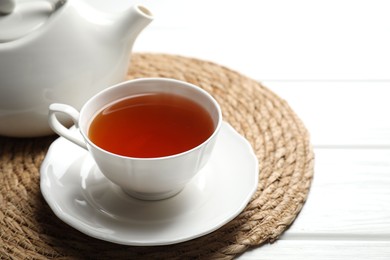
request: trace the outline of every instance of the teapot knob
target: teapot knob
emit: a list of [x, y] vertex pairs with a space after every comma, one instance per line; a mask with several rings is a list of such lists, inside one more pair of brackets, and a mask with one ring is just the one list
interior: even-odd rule
[[6, 15], [12, 13], [15, 7], [15, 0], [0, 0], [0, 15]]
[[[15, 0], [0, 0], [0, 15], [7, 15], [13, 12], [13, 11], [15, 7]], [[68, 0], [47, 0], [47, 2], [51, 4], [53, 6], [53, 10], [56, 10], [63, 6], [66, 2]]]

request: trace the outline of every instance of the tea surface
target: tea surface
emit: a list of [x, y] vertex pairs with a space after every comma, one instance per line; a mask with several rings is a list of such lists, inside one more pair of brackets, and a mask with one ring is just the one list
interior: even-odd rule
[[177, 95], [158, 93], [149, 93], [140, 95], [133, 96], [117, 101], [101, 111], [93, 120], [90, 126], [88, 133], [90, 140], [103, 149], [113, 153], [125, 156], [141, 158], [147, 158], [168, 156], [183, 152], [196, 147], [210, 137], [214, 130], [214, 126], [211, 118], [207, 111], [195, 102], [183, 97]]

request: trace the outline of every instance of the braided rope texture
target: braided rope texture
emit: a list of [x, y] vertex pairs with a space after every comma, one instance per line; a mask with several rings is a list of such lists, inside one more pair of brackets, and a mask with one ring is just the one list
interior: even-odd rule
[[39, 185], [39, 168], [49, 146], [56, 136], [23, 139], [0, 137], [0, 259], [11, 259], [232, 259], [250, 248], [258, 247], [265, 243], [274, 242], [291, 225], [303, 206], [308, 194], [314, 172], [314, 155], [310, 142], [308, 132], [300, 120], [287, 103], [261, 84], [234, 71], [214, 63], [192, 58], [166, 54], [136, 53], [132, 55], [132, 64], [128, 74], [128, 79], [144, 77], [168, 77], [186, 81], [199, 86], [212, 94], [221, 105], [224, 120], [228, 122], [250, 142], [259, 160], [259, 184], [257, 190], [243, 212], [230, 222], [212, 233], [190, 241], [168, 246], [139, 247], [118, 245], [89, 237], [67, 225], [57, 218], [42, 197]]

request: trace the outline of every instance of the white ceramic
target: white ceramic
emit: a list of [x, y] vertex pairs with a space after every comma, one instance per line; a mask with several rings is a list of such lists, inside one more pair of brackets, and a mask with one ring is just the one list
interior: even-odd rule
[[89, 236], [108, 241], [121, 244], [146, 246], [171, 244], [186, 241], [209, 233], [219, 228], [237, 216], [244, 208], [257, 188], [258, 180], [258, 162], [249, 143], [228, 124], [223, 122], [215, 149], [208, 163], [177, 196], [162, 201], [146, 201], [138, 200], [126, 195], [115, 185], [108, 181], [98, 169], [90, 155], [84, 150], [61, 137], [51, 145], [41, 167], [41, 191], [45, 199], [56, 215], [66, 223]]
[[7, 14], [0, 15], [0, 135], [23, 137], [41, 136], [52, 133], [47, 121], [47, 107], [54, 102], [68, 103], [80, 109], [88, 98], [103, 89], [124, 80], [128, 69], [131, 50], [136, 37], [153, 18], [151, 12], [145, 7], [136, 5], [120, 13], [98, 10], [83, 0], [8, 0], [0, 3], [0, 11]]
[[[202, 89], [189, 83], [173, 79], [163, 78], [143, 78], [120, 83], [102, 91], [87, 101], [80, 112], [68, 105], [55, 103], [49, 106], [49, 124], [55, 132], [89, 151], [100, 169], [106, 177], [119, 186], [127, 193], [140, 199], [151, 200], [165, 199], [178, 193], [185, 185], [207, 162], [213, 149], [222, 121], [221, 109], [213, 97]], [[88, 131], [91, 123], [95, 116], [102, 110], [114, 102], [129, 96], [156, 92], [175, 94], [191, 99], [203, 107], [210, 115], [214, 125], [214, 132], [208, 139], [193, 149], [174, 155], [155, 158], [138, 158], [122, 156], [107, 151], [94, 144], [88, 137]], [[62, 125], [57, 118], [57, 114], [65, 114], [71, 118], [84, 138], [75, 137], [73, 132]]]

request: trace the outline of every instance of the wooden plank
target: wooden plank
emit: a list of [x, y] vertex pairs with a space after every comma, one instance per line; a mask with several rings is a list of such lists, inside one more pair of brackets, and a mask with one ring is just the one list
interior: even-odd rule
[[263, 84], [288, 102], [292, 108], [302, 120], [308, 129], [311, 135], [311, 140], [315, 147], [334, 148], [341, 147], [370, 148], [390, 148], [390, 122], [389, 118], [390, 108], [390, 81], [273, 81], [264, 81]]
[[343, 1], [331, 0], [323, 2], [304, 0], [279, 0], [275, 1], [257, 0], [227, 1], [218, 0], [212, 1], [201, 0], [195, 1], [165, 0], [167, 1], [141, 1], [155, 13], [156, 20], [141, 33], [134, 46], [134, 51], [149, 51], [185, 55], [213, 61], [234, 69], [253, 78], [264, 80], [282, 79], [286, 80], [309, 79], [352, 79], [357, 80], [390, 79], [390, 35], [387, 30], [390, 19], [388, 12], [388, 2], [384, 0], [360, 1]]
[[297, 219], [289, 229], [274, 244], [267, 244], [248, 251], [237, 259], [244, 260], [260, 260], [264, 259], [283, 260], [314, 259], [319, 260], [340, 259], [360, 259], [381, 260], [390, 259], [390, 153], [390, 149], [315, 149], [316, 161], [314, 179], [308, 199]]
[[321, 240], [325, 239], [348, 240], [383, 240], [390, 241], [390, 149], [377, 150], [371, 149], [364, 150], [352, 149], [315, 149], [315, 173], [308, 199], [297, 219], [284, 235], [282, 239], [299, 240], [306, 239]]
[[333, 259], [343, 260], [347, 259], [362, 260], [370, 259], [371, 260], [385, 260], [390, 259], [390, 241], [349, 241], [337, 240], [331, 241], [327, 240], [317, 241], [308, 240], [300, 241], [292, 241], [280, 240], [272, 244], [264, 245], [256, 249], [248, 251], [236, 259], [243, 260], [300, 260], [305, 259], [328, 260], [335, 260]]

